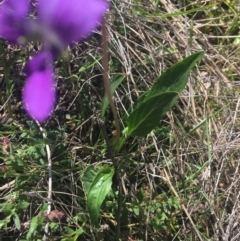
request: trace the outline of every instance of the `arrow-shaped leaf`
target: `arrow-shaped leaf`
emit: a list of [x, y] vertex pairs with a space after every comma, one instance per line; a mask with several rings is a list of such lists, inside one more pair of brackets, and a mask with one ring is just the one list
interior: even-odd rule
[[166, 113], [166, 112], [170, 110], [175, 103], [178, 98], [178, 93], [174, 92], [169, 92], [165, 93], [159, 94], [147, 99], [147, 100], [142, 102], [129, 116], [127, 120], [128, 128], [128, 130], [127, 135], [130, 136], [135, 135], [140, 136], [144, 136], [150, 133], [157, 125], [162, 118]]
[[201, 51], [193, 54], [189, 56], [180, 62], [174, 65], [165, 71], [156, 81], [152, 87], [147, 93], [145, 99], [144, 97], [144, 101], [148, 98], [150, 98], [161, 93], [170, 92], [176, 92], [180, 93], [184, 88], [186, 85], [190, 71], [193, 68], [197, 61], [199, 61], [203, 56], [204, 52]]

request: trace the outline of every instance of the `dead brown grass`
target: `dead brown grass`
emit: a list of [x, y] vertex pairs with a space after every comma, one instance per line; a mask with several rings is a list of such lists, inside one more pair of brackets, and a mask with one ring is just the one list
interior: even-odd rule
[[[175, 108], [168, 115], [166, 123], [171, 126], [170, 134], [172, 139], [166, 148], [166, 139], [161, 139], [154, 130], [145, 140], [141, 140], [139, 145], [144, 147], [145, 152], [140, 152], [138, 172], [145, 176], [150, 196], [156, 191], [158, 185], [167, 185], [173, 194], [185, 203], [181, 205], [183, 212], [182, 224], [176, 232], [175, 240], [208, 240], [240, 240], [239, 233], [239, 148], [240, 143], [238, 113], [239, 106], [238, 81], [239, 77], [238, 58], [239, 49], [238, 45], [233, 45], [233, 41], [236, 36], [229, 32], [229, 26], [234, 26], [235, 17], [239, 15], [224, 2], [206, 1], [179, 6], [176, 2], [168, 0], [160, 0], [158, 5], [153, 1], [142, 1], [140, 6], [129, 1], [118, 1], [111, 11], [109, 19], [109, 31], [111, 47], [111, 58], [118, 59], [122, 66], [122, 72], [126, 77], [126, 87], [117, 91], [116, 98], [120, 109], [125, 105], [122, 100], [124, 94], [131, 104], [141, 92], [150, 87], [155, 79], [168, 67], [194, 52], [204, 50], [205, 55], [202, 61], [191, 75], [188, 85]], [[213, 3], [218, 10], [214, 11], [212, 6], [207, 10], [199, 11], [185, 15], [184, 11], [194, 8], [206, 7]], [[145, 240], [156, 237], [146, 225], [144, 232]], [[174, 16], [169, 16], [182, 10], [182, 15]], [[192, 132], [189, 132], [200, 124], [202, 120], [206, 121]], [[136, 178], [136, 183], [131, 183], [135, 188], [138, 184]], [[220, 35], [215, 34], [221, 30]], [[122, 26], [120, 32], [118, 26]]]

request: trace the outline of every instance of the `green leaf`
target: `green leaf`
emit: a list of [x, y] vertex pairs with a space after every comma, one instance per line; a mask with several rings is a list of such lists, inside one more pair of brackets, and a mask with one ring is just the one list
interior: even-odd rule
[[176, 92], [180, 93], [184, 88], [186, 85], [190, 71], [196, 63], [198, 61], [203, 57], [204, 52], [201, 51], [193, 54], [189, 56], [180, 62], [174, 65], [165, 71], [157, 80], [150, 90], [148, 91], [144, 100], [145, 102], [145, 100], [161, 93], [170, 92]]
[[96, 177], [97, 173], [93, 165], [89, 165], [84, 172], [82, 177], [81, 177], [83, 184], [84, 189], [86, 194], [88, 194], [89, 191], [95, 177]]
[[7, 225], [11, 220], [12, 215], [10, 215], [5, 218], [6, 219], [0, 220], [0, 229], [3, 229], [1, 228], [5, 226], [6, 228], [7, 226]]
[[81, 236], [84, 232], [85, 231], [81, 228], [77, 229], [76, 231], [74, 231], [71, 229], [68, 230], [68, 233], [71, 235], [65, 235], [65, 237], [60, 240], [63, 241], [77, 241], [80, 235]]
[[0, 209], [3, 214], [4, 212], [4, 215], [10, 215], [11, 214], [12, 216], [12, 211], [14, 207], [14, 205], [12, 204], [5, 203], [1, 203], [0, 205]]
[[84, 231], [82, 228], [80, 228], [76, 230], [76, 235], [80, 236], [81, 235], [85, 232]]
[[15, 213], [13, 216], [13, 219], [16, 227], [19, 231], [21, 228], [21, 223], [18, 215]]
[[[125, 76], [123, 75], [119, 75], [117, 76], [116, 76], [110, 84], [111, 94], [115, 94], [114, 93], [116, 89], [121, 83], [124, 80]], [[105, 92], [104, 98], [103, 96], [101, 111], [100, 117], [103, 118], [104, 118], [105, 113], [107, 108], [109, 104], [109, 102], [107, 94]]]
[[39, 223], [39, 217], [35, 216], [36, 217], [33, 217], [30, 224], [30, 228], [27, 234], [27, 240], [29, 240], [35, 231]]
[[73, 241], [75, 241], [80, 240], [78, 239], [80, 235], [81, 236], [84, 232], [85, 231], [81, 228], [76, 230], [76, 235], [74, 237]]
[[127, 120], [128, 127], [128, 131], [127, 135], [130, 136], [135, 135], [140, 136], [144, 136], [150, 133], [157, 125], [162, 118], [166, 113], [166, 112], [170, 110], [175, 103], [178, 98], [178, 93], [174, 92], [166, 92], [168, 93], [164, 93], [156, 95], [142, 102], [129, 116]]
[[114, 174], [114, 169], [109, 167], [105, 167], [100, 170], [94, 179], [92, 184], [87, 195], [87, 206], [90, 216], [91, 220], [94, 225], [98, 226], [98, 220], [100, 212], [100, 208], [104, 200], [109, 192], [111, 188], [112, 182], [112, 178]]
[[147, 91], [140, 96], [138, 98], [136, 102], [134, 103], [133, 108], [134, 109], [142, 103], [145, 99], [147, 95], [150, 90], [148, 91]]
[[99, 58], [92, 62], [90, 62], [84, 65], [79, 69], [78, 73], [82, 73], [92, 68], [95, 64], [99, 63], [99, 62], [102, 58], [103, 57], [99, 57]]

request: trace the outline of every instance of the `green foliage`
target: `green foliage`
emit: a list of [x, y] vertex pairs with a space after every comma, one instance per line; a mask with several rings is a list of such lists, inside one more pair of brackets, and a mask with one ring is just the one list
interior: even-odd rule
[[178, 97], [178, 93], [174, 92], [165, 92], [167, 93], [162, 93], [158, 95], [156, 95], [150, 98], [147, 98], [147, 100], [142, 102], [130, 115], [127, 120], [128, 128], [127, 135], [130, 136], [135, 135], [140, 136], [144, 136], [148, 134], [159, 122], [160, 120], [171, 108], [175, 103]]
[[[86, 145], [79, 145], [79, 142], [69, 149], [69, 131], [67, 125], [81, 126], [82, 121], [89, 115], [89, 104], [86, 100], [80, 111], [81, 116], [78, 112], [64, 115], [66, 121], [58, 127], [54, 125], [47, 129], [47, 139], [43, 139], [38, 127], [31, 120], [23, 124], [16, 122], [12, 125], [5, 125], [1, 135], [11, 135], [11, 139], [3, 158], [8, 171], [1, 174], [4, 180], [10, 178], [15, 179], [15, 193], [11, 192], [13, 196], [7, 198], [0, 206], [3, 211], [3, 217], [0, 222], [0, 229], [7, 228], [13, 224], [17, 231], [22, 229], [23, 213], [38, 209], [46, 197], [46, 193], [40, 194], [41, 198], [37, 196], [28, 196], [30, 192], [46, 189], [46, 183], [39, 186], [39, 180], [47, 177], [46, 144], [50, 145], [53, 158], [53, 180], [57, 180], [57, 190], [68, 193], [69, 179], [65, 180], [69, 173], [81, 172], [79, 181], [83, 184], [84, 190], [80, 189], [81, 183], [76, 184], [76, 202], [88, 210], [89, 216], [81, 212], [76, 212], [68, 226], [60, 221], [50, 223], [51, 233], [61, 233], [63, 241], [68, 240], [77, 240], [94, 227], [98, 227], [102, 218], [99, 213], [105, 213], [104, 217], [109, 215], [113, 220], [117, 215], [117, 198], [119, 194], [112, 186], [115, 170], [108, 165], [98, 166], [91, 164], [101, 160], [108, 153], [105, 142], [100, 135], [96, 135], [96, 141], [93, 148]], [[152, 129], [156, 127], [167, 111], [171, 109], [185, 85], [189, 72], [193, 66], [201, 57], [203, 53], [196, 53], [172, 67], [156, 80], [151, 89], [140, 96], [126, 121], [127, 125], [126, 134], [122, 136], [122, 145], [126, 144], [127, 137], [134, 136], [146, 136]], [[161, 230], [166, 232], [173, 229], [170, 225], [177, 226], [177, 220], [173, 219], [173, 214], [177, 208], [172, 204], [168, 204], [171, 197], [166, 198], [160, 204], [156, 201], [150, 202], [148, 197], [143, 197], [140, 204], [134, 201], [130, 206], [124, 199], [121, 216], [121, 220], [126, 225], [129, 221], [129, 217], [133, 209], [134, 214], [139, 216], [140, 223], [144, 223], [148, 212], [156, 216], [149, 221], [154, 231]], [[42, 214], [46, 207], [36, 212], [29, 222], [30, 224], [28, 231], [23, 234], [22, 238], [28, 240], [41, 240], [46, 220]], [[79, 163], [76, 165], [72, 158], [74, 152], [78, 156], [77, 151], [81, 149], [81, 156], [91, 156], [91, 161], [84, 165]], [[106, 110], [109, 104], [106, 94], [97, 106], [101, 109], [101, 118], [106, 118]], [[110, 87], [113, 94], [126, 77], [118, 75], [113, 80]], [[127, 174], [131, 171], [130, 166], [135, 165], [135, 161], [123, 158], [127, 167], [123, 167], [121, 161], [119, 163]], [[84, 100], [90, 98], [85, 88], [83, 92]], [[93, 68], [96, 62], [83, 65], [87, 68]], [[89, 133], [93, 125], [89, 124], [84, 132]], [[129, 154], [132, 150], [135, 145], [130, 145]], [[83, 69], [79, 69], [79, 74], [83, 74]], [[120, 150], [116, 153], [121, 155]], [[110, 221], [106, 219], [106, 224]]]
[[[156, 193], [152, 193], [152, 199], [141, 189], [137, 192], [137, 201], [133, 198], [131, 203], [128, 207], [129, 212], [134, 214], [140, 222], [140, 225], [145, 226], [147, 223], [154, 233], [158, 234], [159, 238], [164, 237], [176, 231], [179, 227], [179, 220], [176, 218], [180, 211], [180, 206], [178, 198], [173, 196], [169, 196], [165, 193], [158, 194]], [[152, 218], [146, 218], [150, 216]]]
[[185, 87], [187, 83], [189, 74], [191, 70], [198, 61], [202, 59], [204, 52], [201, 51], [193, 54], [184, 59], [180, 62], [167, 69], [156, 81], [150, 90], [146, 93], [146, 97], [143, 99], [145, 100], [159, 94], [169, 92], [174, 92], [181, 93], [181, 92]]
[[84, 173], [82, 180], [83, 180], [85, 191], [87, 194], [87, 207], [90, 215], [91, 221], [94, 225], [98, 226], [98, 220], [100, 212], [100, 208], [103, 202], [110, 190], [112, 185], [112, 178], [114, 174], [114, 169], [109, 167], [104, 167], [100, 168], [96, 173], [93, 168], [90, 165]]
[[127, 130], [127, 136], [137, 135], [138, 136], [144, 136], [148, 134], [152, 130], [153, 130], [162, 118], [173, 106], [177, 100], [178, 94], [182, 91], [185, 86], [187, 82], [190, 71], [194, 66], [203, 56], [203, 52], [199, 52], [194, 54], [193, 54], [168, 69], [157, 79], [155, 83], [150, 90], [143, 94], [137, 102], [137, 106], [129, 116], [127, 120], [128, 127]]
[[64, 238], [61, 239], [61, 241], [77, 241], [78, 239], [84, 232], [82, 228], [80, 228], [75, 231], [73, 229], [67, 228], [66, 227], [67, 231], [67, 234], [65, 234]]
[[36, 216], [31, 219], [30, 228], [27, 234], [27, 240], [31, 240], [30, 239], [36, 230], [39, 224], [40, 219], [38, 219], [40, 218]]
[[0, 203], [0, 209], [2, 214], [4, 214], [5, 218], [0, 221], [0, 229], [3, 227], [7, 227], [7, 226], [11, 221], [12, 218], [13, 220], [15, 225], [18, 230], [22, 229], [21, 228], [19, 215], [29, 206], [29, 202], [20, 197], [18, 192], [13, 192], [4, 198], [5, 200], [5, 202], [4, 203]]

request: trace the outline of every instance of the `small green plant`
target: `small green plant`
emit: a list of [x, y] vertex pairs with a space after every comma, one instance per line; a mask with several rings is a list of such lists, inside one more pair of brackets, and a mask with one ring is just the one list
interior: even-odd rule
[[[190, 71], [194, 66], [203, 56], [203, 52], [200, 52], [193, 54], [165, 71], [156, 81], [152, 88], [139, 97], [133, 110], [128, 117], [126, 121], [127, 126], [124, 130], [121, 138], [118, 143], [116, 143], [115, 155], [117, 155], [120, 151], [127, 139], [132, 136], [144, 136], [148, 134], [157, 126], [159, 122], [164, 116], [173, 106], [177, 100], [179, 95], [186, 85]], [[97, 225], [101, 205], [110, 190], [112, 182], [111, 179], [114, 173], [113, 169], [104, 166], [96, 172], [92, 166], [91, 166], [84, 172], [83, 181], [85, 189], [85, 193], [87, 193], [87, 204], [89, 213], [93, 224]], [[105, 113], [107, 102], [106, 98], [104, 98], [102, 108], [102, 113]], [[114, 84], [113, 91], [122, 80], [120, 77], [115, 84], [115, 81]], [[159, 209], [163, 219], [164, 219], [165, 212], [163, 212]], [[168, 200], [162, 203], [168, 207]], [[155, 206], [152, 207], [154, 210]], [[160, 227], [161, 223], [159, 223]]]

